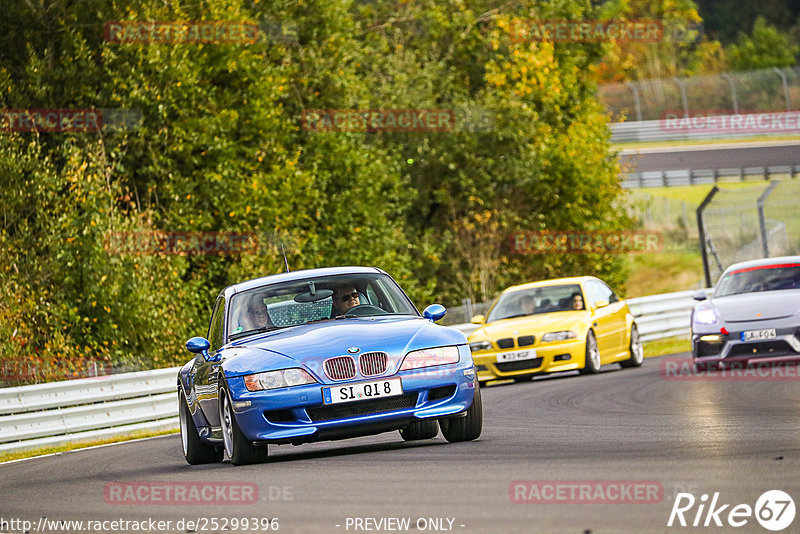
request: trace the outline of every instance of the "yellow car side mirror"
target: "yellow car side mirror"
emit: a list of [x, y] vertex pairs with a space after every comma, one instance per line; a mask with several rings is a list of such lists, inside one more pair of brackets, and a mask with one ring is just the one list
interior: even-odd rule
[[595, 301], [594, 306], [598, 310], [599, 309], [605, 307], [609, 305], [609, 302], [606, 300], [599, 300]]
[[473, 317], [472, 316], [471, 323], [476, 324], [484, 324], [486, 320], [485, 316], [483, 315], [477, 315]]

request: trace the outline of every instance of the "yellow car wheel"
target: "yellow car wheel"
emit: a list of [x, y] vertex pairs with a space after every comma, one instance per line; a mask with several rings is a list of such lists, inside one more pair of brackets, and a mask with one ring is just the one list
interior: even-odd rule
[[586, 338], [585, 349], [585, 363], [584, 368], [579, 371], [582, 374], [595, 374], [599, 372], [601, 365], [600, 354], [595, 335], [592, 330], [589, 330]]

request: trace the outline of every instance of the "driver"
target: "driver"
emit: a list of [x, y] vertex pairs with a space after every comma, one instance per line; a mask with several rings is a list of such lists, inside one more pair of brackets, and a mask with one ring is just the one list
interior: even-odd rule
[[351, 309], [360, 304], [359, 295], [353, 285], [345, 285], [335, 290], [332, 296], [333, 303], [332, 312], [332, 317], [346, 314]]
[[536, 307], [534, 297], [528, 294], [521, 297], [518, 304], [520, 309], [520, 313], [527, 315], [533, 315]]

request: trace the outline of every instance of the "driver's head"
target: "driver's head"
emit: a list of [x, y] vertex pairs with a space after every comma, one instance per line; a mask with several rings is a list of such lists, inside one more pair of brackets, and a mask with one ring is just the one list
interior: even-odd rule
[[583, 301], [582, 295], [579, 293], [574, 293], [572, 296], [571, 304], [571, 308], [575, 310], [582, 310], [584, 306]]
[[345, 285], [335, 290], [332, 296], [334, 309], [336, 310], [337, 314], [344, 314], [352, 308], [360, 304], [359, 295], [353, 285]]
[[525, 295], [520, 298], [519, 303], [520, 310], [521, 312], [529, 315], [533, 313], [535, 309], [535, 302], [533, 296], [529, 295]]

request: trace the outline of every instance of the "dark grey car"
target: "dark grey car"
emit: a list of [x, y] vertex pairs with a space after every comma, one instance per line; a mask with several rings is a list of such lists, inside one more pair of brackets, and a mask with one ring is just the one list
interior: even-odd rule
[[692, 311], [691, 326], [692, 355], [695, 367], [699, 369], [716, 368], [736, 362], [744, 365], [759, 362], [800, 359], [800, 255], [749, 261], [732, 265], [722, 275], [711, 298], [707, 300], [705, 290], [696, 293], [695, 299], [700, 301]]

